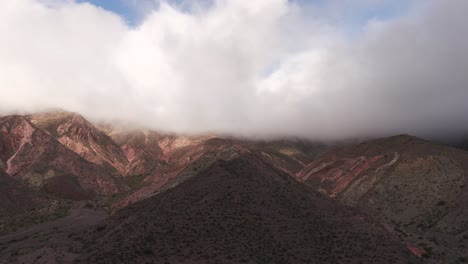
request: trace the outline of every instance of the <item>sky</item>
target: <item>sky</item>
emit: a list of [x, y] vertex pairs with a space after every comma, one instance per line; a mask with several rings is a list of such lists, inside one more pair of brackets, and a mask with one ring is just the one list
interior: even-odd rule
[[467, 15], [468, 1], [444, 0], [196, 0], [189, 1], [121, 0], [16, 0], [0, 2], [0, 112], [34, 112], [57, 108], [78, 112], [92, 120], [123, 120], [154, 129], [180, 133], [220, 133], [251, 137], [279, 137], [290, 136], [321, 140], [339, 139], [353, 137], [378, 137], [404, 133], [429, 138], [453, 137], [468, 134], [468, 73], [468, 38]]
[[[340, 1], [314, 0], [295, 0], [290, 2], [295, 3], [302, 6], [302, 8], [314, 7], [323, 8], [336, 8], [336, 4], [342, 6], [336, 11], [341, 13], [330, 16], [330, 20], [341, 20], [341, 25], [345, 24], [354, 28], [358, 28], [364, 25], [371, 19], [386, 19], [394, 17], [404, 13], [411, 3], [411, 1], [403, 0], [386, 1], [379, 0], [375, 1], [349, 0]], [[79, 0], [80, 3], [86, 2], [117, 14], [123, 18], [128, 25], [135, 26], [142, 22], [142, 21], [147, 14], [159, 6], [160, 1], [156, 0]], [[181, 8], [187, 5], [183, 0], [166, 1], [172, 5]]]

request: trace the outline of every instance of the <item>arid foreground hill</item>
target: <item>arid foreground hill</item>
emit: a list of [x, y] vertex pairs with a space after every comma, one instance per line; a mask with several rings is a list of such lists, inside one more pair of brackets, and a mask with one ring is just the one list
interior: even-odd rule
[[39, 199], [34, 191], [29, 190], [20, 184], [19, 182], [12, 178], [1, 169], [0, 170], [0, 218], [5, 217], [12, 216], [32, 210], [36, 207], [40, 207], [42, 201]]
[[82, 256], [78, 259], [77, 263], [417, 263], [417, 257], [379, 226], [362, 220], [359, 213], [315, 192], [311, 191], [284, 173], [270, 166], [250, 151], [240, 148], [232, 158], [226, 161], [217, 161], [208, 168], [176, 187], [158, 195], [122, 209], [87, 234]]

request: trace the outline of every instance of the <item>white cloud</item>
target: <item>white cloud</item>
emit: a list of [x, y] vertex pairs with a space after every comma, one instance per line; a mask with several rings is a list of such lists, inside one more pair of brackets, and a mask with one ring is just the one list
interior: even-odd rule
[[[387, 21], [371, 20], [361, 33], [351, 36], [321, 13], [286, 0], [217, 0], [211, 5], [190, 6], [191, 13], [163, 2], [158, 9], [147, 14], [141, 24], [134, 28], [129, 27], [116, 15], [91, 5], [66, 1], [15, 0], [0, 2], [0, 110], [19, 110], [34, 111], [47, 108], [58, 107], [80, 112], [91, 118], [119, 118], [130, 119], [157, 129], [196, 133], [209, 131], [257, 136], [290, 135], [321, 139], [354, 136], [408, 133], [429, 136], [468, 129], [467, 111], [468, 85], [467, 23], [463, 10], [468, 7], [468, 2], [451, 0], [434, 2], [406, 15]], [[341, 5], [331, 0], [324, 12], [333, 16], [349, 10], [351, 2]], [[357, 8], [373, 8], [379, 1], [362, 0], [354, 3]]]

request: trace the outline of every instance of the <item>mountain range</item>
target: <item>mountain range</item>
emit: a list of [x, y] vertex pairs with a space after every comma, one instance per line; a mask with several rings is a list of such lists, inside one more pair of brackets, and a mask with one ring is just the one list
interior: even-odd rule
[[330, 144], [294, 138], [271, 140], [254, 140], [216, 135], [179, 135], [138, 128], [123, 129], [115, 125], [90, 122], [78, 113], [57, 111], [24, 115], [9, 115], [0, 117], [0, 232], [0, 263], [462, 263], [468, 261], [468, 192], [466, 187], [468, 167], [468, 152], [406, 135], [353, 143]]

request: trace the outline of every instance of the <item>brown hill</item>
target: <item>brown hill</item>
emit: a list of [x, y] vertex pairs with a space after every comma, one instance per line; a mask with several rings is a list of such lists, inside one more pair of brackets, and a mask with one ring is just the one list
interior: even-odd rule
[[125, 187], [113, 176], [108, 171], [97, 165], [89, 162], [57, 141], [51, 136], [38, 128], [25, 118], [17, 115], [0, 118], [0, 157], [7, 173], [14, 178], [23, 180], [33, 187], [46, 190], [48, 192], [63, 198], [78, 199], [85, 199], [97, 195], [108, 195], [125, 190]]
[[102, 132], [80, 115], [76, 113], [56, 111], [58, 112], [49, 112], [31, 115], [27, 117], [31, 122], [39, 128], [47, 132], [68, 148], [72, 150], [88, 161], [96, 164], [109, 170], [113, 169], [120, 174], [125, 174], [128, 166], [128, 162], [124, 154], [111, 138]]
[[24, 228], [36, 224], [56, 219], [65, 215], [68, 210], [68, 206], [66, 202], [63, 202], [52, 199], [43, 193], [33, 190], [10, 176], [0, 169], [0, 235], [2, 235], [15, 231], [20, 228]]
[[249, 141], [230, 138], [222, 138], [211, 135], [201, 136], [181, 136], [157, 133], [153, 131], [141, 130], [128, 132], [110, 133], [111, 137], [119, 144], [126, 154], [134, 169], [133, 174], [128, 174], [127, 181], [135, 190], [131, 195], [124, 197], [112, 205], [116, 207], [121, 207], [133, 202], [150, 197], [155, 194], [175, 186], [208, 167], [216, 161], [222, 159], [229, 159], [239, 149], [248, 149], [258, 154], [264, 161], [288, 174], [292, 175], [304, 167], [304, 164], [310, 162], [317, 152], [323, 150], [325, 146], [305, 141], [297, 140], [267, 141]]
[[389, 230], [411, 245], [414, 250], [434, 263], [452, 263], [465, 260], [468, 255], [468, 191], [466, 187], [468, 168], [468, 152], [463, 151], [425, 141], [411, 136], [402, 135], [389, 138], [367, 142], [355, 146], [332, 150], [310, 164], [301, 172], [297, 174], [297, 178], [323, 193], [339, 200], [345, 204], [357, 207], [376, 217]]
[[7, 216], [14, 216], [14, 215], [27, 212], [43, 205], [40, 200], [35, 194], [35, 192], [26, 189], [18, 182], [0, 169], [0, 218]]
[[[171, 135], [158, 135], [156, 141], [163, 151], [159, 154], [158, 158], [152, 156], [147, 162], [151, 161], [158, 164], [156, 170], [148, 171], [140, 176], [127, 177], [130, 186], [135, 187], [135, 191], [128, 196], [124, 197], [112, 205], [115, 207], [122, 207], [134, 202], [150, 197], [153, 195], [173, 187], [179, 184], [209, 166], [217, 160], [229, 158], [235, 148], [233, 144], [227, 140], [215, 138], [197, 137], [179, 137]], [[136, 148], [131, 141], [123, 145], [132, 148]], [[137, 160], [144, 160], [147, 156], [138, 156]]]
[[119, 211], [86, 235], [84, 253], [78, 262], [83, 263], [417, 263], [417, 258], [402, 245], [395, 241], [382, 229], [365, 220], [363, 216], [354, 211], [310, 190], [279, 170], [275, 169], [249, 150], [238, 150], [237, 155], [226, 161], [220, 160], [201, 172], [177, 186], [153, 197], [131, 205]]

